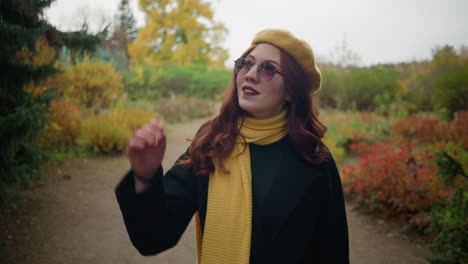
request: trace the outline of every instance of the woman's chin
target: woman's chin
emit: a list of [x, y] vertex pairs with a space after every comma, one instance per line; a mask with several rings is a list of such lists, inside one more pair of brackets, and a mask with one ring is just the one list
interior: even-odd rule
[[242, 104], [242, 103], [238, 106], [240, 106], [240, 108], [246, 112], [247, 112], [248, 116], [253, 117], [255, 112], [255, 109], [251, 106], [248, 104]]

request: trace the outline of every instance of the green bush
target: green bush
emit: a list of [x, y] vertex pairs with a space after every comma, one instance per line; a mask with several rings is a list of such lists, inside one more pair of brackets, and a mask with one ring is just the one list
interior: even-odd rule
[[[429, 219], [430, 225], [427, 232], [433, 234], [434, 238], [430, 245], [430, 249], [437, 255], [433, 258], [429, 259], [433, 264], [461, 264], [468, 263], [468, 253], [467, 249], [468, 245], [468, 185], [466, 182], [467, 177], [462, 165], [445, 151], [437, 152], [437, 162], [439, 169], [438, 175], [443, 179], [446, 184], [455, 186], [456, 188], [452, 195], [449, 199], [442, 199], [437, 201], [432, 208], [430, 214]], [[466, 181], [462, 185], [457, 180]], [[464, 176], [462, 178], [456, 176]]]
[[339, 91], [342, 86], [341, 83], [342, 79], [339, 71], [334, 69], [330, 67], [321, 68], [322, 77], [322, 81], [321, 88], [318, 93], [320, 106], [328, 108], [335, 108], [338, 106], [337, 99], [337, 95]]
[[450, 199], [437, 201], [431, 210], [429, 220], [431, 225], [427, 232], [437, 233], [429, 248], [439, 256], [430, 259], [431, 263], [436, 264], [442, 263], [447, 264], [461, 264], [468, 263], [468, 253], [467, 249], [468, 243], [468, 184], [455, 191]]
[[468, 63], [462, 67], [453, 70], [438, 77], [435, 82], [434, 87], [433, 101], [436, 108], [441, 109], [451, 120], [454, 116], [454, 113], [464, 110], [468, 110], [467, 101], [468, 103]]
[[47, 121], [45, 117], [47, 109], [44, 105], [48, 105], [50, 101], [51, 97], [42, 95], [38, 96], [29, 95], [27, 100], [20, 106], [15, 107], [13, 111], [4, 116], [0, 116], [0, 123], [2, 143], [0, 154], [0, 184], [25, 183], [24, 181], [28, 178], [28, 174], [38, 167], [45, 159], [44, 154], [36, 142], [37, 137], [44, 127]]
[[464, 172], [468, 172], [468, 152], [465, 147], [461, 144], [458, 144], [450, 142], [445, 146], [445, 152], [446, 150], [447, 154], [454, 158], [460, 164], [461, 168]]
[[395, 93], [399, 87], [398, 78], [398, 73], [393, 69], [388, 69], [376, 66], [368, 68], [335, 68], [327, 67], [322, 71], [323, 79], [322, 88], [320, 92], [320, 98], [325, 106], [336, 107], [343, 110], [352, 109], [362, 111], [370, 111], [375, 110], [383, 105], [387, 108], [394, 99]]
[[363, 68], [353, 72], [344, 79], [346, 84], [343, 95], [338, 102], [341, 108], [351, 108], [354, 103], [357, 109], [358, 110], [375, 110], [380, 102], [375, 100], [375, 98], [384, 94], [387, 94], [386, 101], [391, 101], [398, 87], [397, 76], [395, 71], [376, 67], [374, 68]]
[[121, 72], [125, 88], [129, 96], [130, 100], [137, 100], [141, 98], [148, 98], [153, 100], [157, 100], [161, 97], [168, 97], [174, 94], [181, 94], [209, 99], [214, 99], [228, 87], [231, 76], [230, 71], [217, 69], [213, 70], [209, 69], [205, 66], [199, 65], [184, 66], [174, 65], [162, 65], [158, 66], [146, 65], [135, 67], [131, 72]]

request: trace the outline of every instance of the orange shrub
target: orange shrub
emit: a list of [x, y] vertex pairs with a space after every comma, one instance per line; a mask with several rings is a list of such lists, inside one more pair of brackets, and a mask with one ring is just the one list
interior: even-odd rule
[[77, 106], [65, 100], [61, 101], [52, 101], [49, 111], [46, 116], [49, 121], [49, 124], [38, 138], [40, 145], [45, 149], [50, 150], [71, 147], [75, 145], [80, 133], [81, 123], [80, 116], [80, 112]]

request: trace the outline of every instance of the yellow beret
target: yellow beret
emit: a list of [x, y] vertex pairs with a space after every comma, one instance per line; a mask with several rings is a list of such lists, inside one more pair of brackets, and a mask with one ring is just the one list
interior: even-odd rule
[[280, 29], [267, 29], [257, 33], [252, 41], [252, 44], [265, 43], [269, 43], [285, 51], [292, 56], [305, 72], [308, 81], [312, 92], [314, 92], [320, 89], [321, 81], [321, 74], [316, 64], [312, 49], [311, 48], [308, 43], [303, 40], [297, 38], [287, 31]]

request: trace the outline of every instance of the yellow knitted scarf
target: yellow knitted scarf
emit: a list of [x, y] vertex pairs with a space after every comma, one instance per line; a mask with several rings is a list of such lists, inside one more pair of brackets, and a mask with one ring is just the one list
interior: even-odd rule
[[196, 222], [197, 248], [197, 263], [206, 264], [248, 264], [250, 256], [252, 220], [252, 194], [250, 156], [249, 147], [245, 143], [254, 143], [260, 145], [265, 145], [273, 143], [283, 138], [287, 132], [286, 110], [274, 117], [267, 119], [261, 119], [244, 118], [240, 129], [241, 134], [244, 138], [238, 137], [232, 152], [223, 163], [229, 174], [222, 173], [216, 161], [213, 161], [216, 169], [210, 174], [208, 192], [207, 210], [204, 233], [202, 235], [199, 214], [195, 215]]

